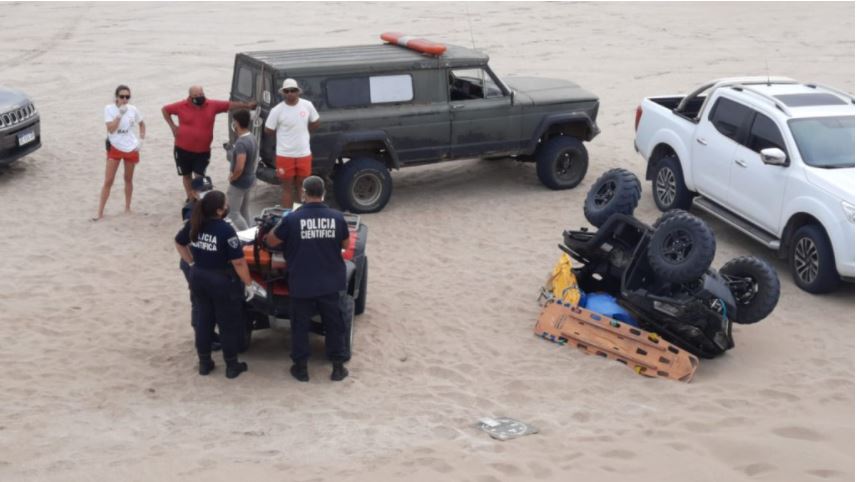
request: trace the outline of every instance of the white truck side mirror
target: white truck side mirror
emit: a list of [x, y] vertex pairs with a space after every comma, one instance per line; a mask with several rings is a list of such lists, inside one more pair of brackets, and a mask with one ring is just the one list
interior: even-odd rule
[[760, 151], [760, 156], [763, 163], [768, 165], [783, 166], [787, 165], [787, 156], [781, 149], [777, 148], [767, 148]]

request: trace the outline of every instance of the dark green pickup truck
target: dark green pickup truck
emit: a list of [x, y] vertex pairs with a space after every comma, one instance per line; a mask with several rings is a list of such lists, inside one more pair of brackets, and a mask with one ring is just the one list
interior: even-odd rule
[[569, 81], [529, 77], [501, 79], [488, 67], [488, 56], [476, 50], [450, 45], [441, 56], [430, 55], [393, 44], [375, 45], [240, 53], [236, 55], [230, 100], [259, 102], [253, 128], [259, 142], [261, 156], [256, 177], [270, 183], [279, 183], [274, 174], [275, 138], [264, 134], [264, 120], [272, 107], [282, 100], [277, 88], [288, 76], [297, 80], [303, 92], [302, 97], [311, 100], [320, 114], [321, 126], [311, 137], [314, 173], [333, 179], [335, 196], [342, 209], [357, 213], [378, 212], [386, 205], [392, 192], [391, 169], [463, 158], [512, 157], [537, 164], [537, 174], [542, 183], [552, 189], [574, 188], [584, 178], [588, 165], [588, 155], [583, 143], [600, 133], [595, 121], [599, 106], [598, 97]]

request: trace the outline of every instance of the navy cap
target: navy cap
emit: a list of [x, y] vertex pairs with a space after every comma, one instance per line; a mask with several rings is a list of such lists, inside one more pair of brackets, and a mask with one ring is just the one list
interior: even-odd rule
[[202, 177], [196, 177], [192, 179], [191, 186], [192, 190], [198, 192], [205, 192], [213, 189], [213, 185], [209, 176]]

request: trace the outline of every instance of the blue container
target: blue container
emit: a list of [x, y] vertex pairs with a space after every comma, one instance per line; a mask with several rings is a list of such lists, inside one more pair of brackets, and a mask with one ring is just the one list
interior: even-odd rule
[[637, 321], [632, 317], [628, 311], [623, 308], [617, 303], [616, 298], [606, 293], [591, 293], [586, 296], [585, 300], [582, 299], [581, 306], [589, 310], [609, 317], [635, 327], [639, 327]]

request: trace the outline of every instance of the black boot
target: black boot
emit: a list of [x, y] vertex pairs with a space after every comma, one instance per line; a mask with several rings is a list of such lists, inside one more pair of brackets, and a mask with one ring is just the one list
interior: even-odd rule
[[248, 363], [235, 361], [227, 361], [226, 374], [226, 378], [233, 379], [237, 377], [242, 373], [248, 370]]
[[213, 361], [209, 355], [199, 355], [199, 375], [203, 375], [203, 376], [207, 375], [214, 369], [215, 365]]
[[290, 367], [290, 372], [293, 377], [299, 381], [304, 382], [308, 382], [309, 378], [306, 361], [300, 361], [295, 363]]
[[345, 367], [343, 362], [333, 362], [333, 369], [331, 375], [331, 380], [336, 381], [341, 381], [347, 377], [349, 373]]

